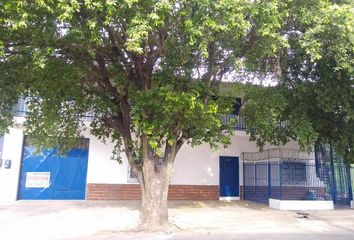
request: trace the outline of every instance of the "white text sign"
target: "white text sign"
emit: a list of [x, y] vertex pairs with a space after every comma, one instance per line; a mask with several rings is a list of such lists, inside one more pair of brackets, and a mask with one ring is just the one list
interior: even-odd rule
[[48, 188], [50, 184], [50, 172], [27, 172], [26, 175], [26, 182], [25, 187], [28, 188]]

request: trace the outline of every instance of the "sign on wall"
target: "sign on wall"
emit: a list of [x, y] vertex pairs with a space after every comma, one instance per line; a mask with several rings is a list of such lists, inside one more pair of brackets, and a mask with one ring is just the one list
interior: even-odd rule
[[27, 172], [26, 175], [26, 180], [25, 187], [28, 188], [48, 188], [50, 184], [50, 172]]

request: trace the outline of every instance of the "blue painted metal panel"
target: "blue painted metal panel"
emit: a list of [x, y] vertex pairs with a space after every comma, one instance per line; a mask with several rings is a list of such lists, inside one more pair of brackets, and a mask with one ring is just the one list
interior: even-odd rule
[[[88, 155], [88, 149], [72, 149], [62, 156], [58, 156], [56, 148], [45, 150], [38, 154], [33, 146], [25, 146], [24, 149], [23, 157], [20, 180], [19, 195], [19, 199], [34, 199], [39, 200], [62, 199], [70, 199], [74, 200], [85, 199], [86, 180]], [[38, 184], [40, 185], [34, 186], [29, 183], [29, 177], [36, 174], [40, 177], [44, 177], [41, 175], [49, 174], [50, 178], [48, 186], [44, 187], [45, 183], [37, 183], [41, 180], [36, 179], [34, 185]]]
[[239, 158], [237, 157], [231, 157], [221, 156], [219, 160], [220, 175], [220, 196], [223, 197], [239, 197]]

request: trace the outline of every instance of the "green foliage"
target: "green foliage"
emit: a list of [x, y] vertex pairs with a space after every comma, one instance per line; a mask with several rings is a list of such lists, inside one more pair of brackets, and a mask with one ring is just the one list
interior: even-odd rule
[[[354, 142], [354, 42], [353, 34], [354, 30], [354, 14], [352, 1], [336, 1], [337, 4], [327, 1], [311, 0], [303, 4], [303, 1], [288, 1], [289, 16], [281, 28], [288, 39], [289, 46], [282, 50], [278, 58], [277, 66], [281, 79], [280, 85], [275, 88], [261, 89], [247, 93], [249, 101], [246, 105], [244, 113], [250, 126], [248, 130], [259, 145], [263, 146], [265, 142], [284, 143], [291, 139], [298, 140], [303, 149], [312, 149], [314, 141], [318, 140], [323, 143], [331, 143], [342, 156], [349, 162], [354, 162], [354, 154], [353, 150]], [[282, 128], [279, 124], [283, 121], [287, 121], [287, 128]]]
[[[261, 60], [273, 55], [286, 44], [279, 30], [286, 13], [283, 1], [265, 1], [229, 0], [216, 1], [200, 0], [187, 1], [157, 0], [126, 0], [118, 1], [106, 0], [14, 1], [0, 0], [0, 94], [0, 134], [12, 123], [11, 108], [20, 96], [26, 97], [31, 111], [25, 124], [27, 134], [33, 136], [40, 145], [59, 145], [65, 149], [74, 143], [70, 139], [77, 139], [88, 126], [79, 119], [87, 111], [93, 115], [90, 131], [103, 141], [110, 139], [116, 143], [115, 155], [124, 150], [133, 160], [141, 157], [142, 142], [140, 138], [146, 136], [151, 147], [157, 155], [163, 145], [179, 145], [186, 141], [194, 146], [206, 142], [213, 146], [230, 143], [231, 125], [221, 122], [221, 115], [229, 111], [232, 103], [225, 98], [214, 99], [218, 94], [218, 81], [222, 80], [225, 73], [247, 66], [253, 69], [259, 68]], [[124, 142], [125, 149], [121, 148]]]

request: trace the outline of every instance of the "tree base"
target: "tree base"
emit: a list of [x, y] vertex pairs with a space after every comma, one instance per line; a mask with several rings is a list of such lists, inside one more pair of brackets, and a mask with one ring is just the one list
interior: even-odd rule
[[136, 229], [137, 231], [150, 232], [159, 232], [170, 233], [178, 231], [182, 230], [178, 227], [178, 226], [172, 223], [168, 222], [166, 222], [162, 224], [153, 224], [149, 222], [149, 223], [140, 222]]
[[151, 219], [150, 219], [147, 221], [142, 221], [140, 218], [140, 222], [136, 229], [137, 231], [156, 232], [162, 232], [169, 233], [179, 231], [182, 229], [173, 223], [171, 223], [167, 220], [162, 223], [160, 222], [151, 221]]

